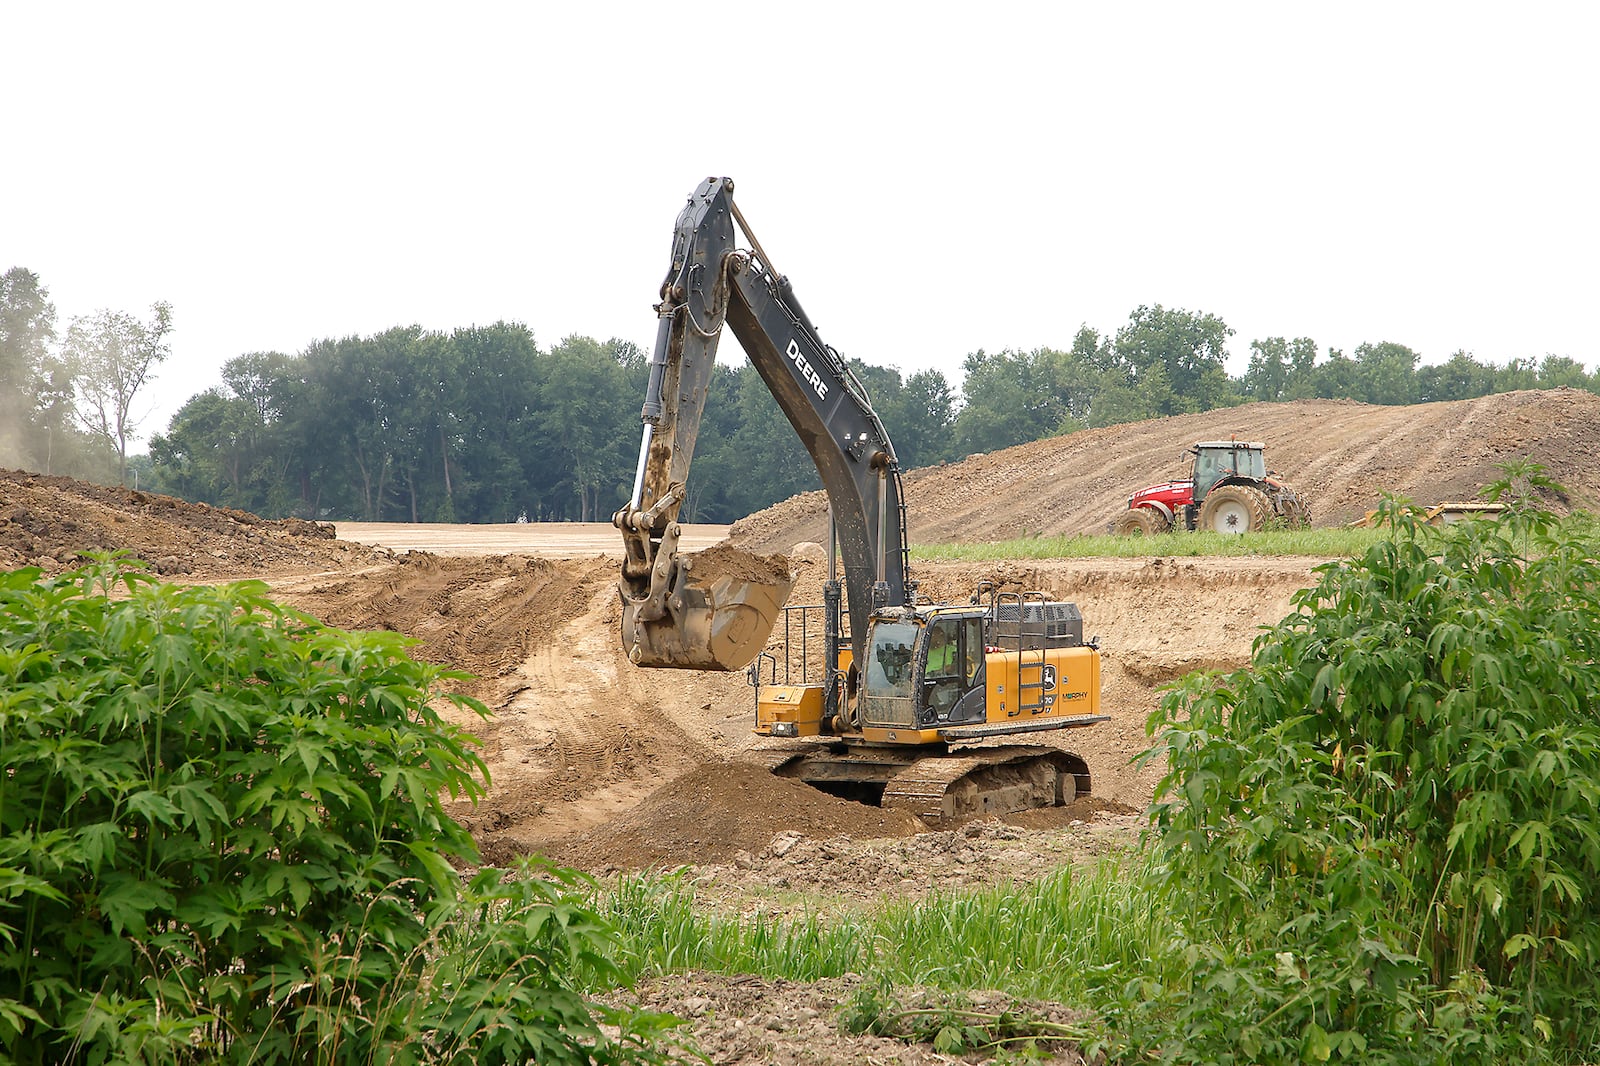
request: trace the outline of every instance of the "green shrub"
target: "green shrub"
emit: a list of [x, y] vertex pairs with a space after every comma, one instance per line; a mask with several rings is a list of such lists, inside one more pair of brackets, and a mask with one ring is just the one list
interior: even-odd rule
[[[579, 972], [607, 975], [611, 933], [573, 899], [563, 875], [509, 879], [489, 869], [464, 886], [454, 865], [477, 860], [472, 838], [440, 807], [443, 795], [478, 797], [483, 766], [465, 732], [441, 719], [430, 699], [483, 711], [473, 700], [434, 691], [460, 675], [410, 659], [398, 634], [336, 631], [270, 601], [261, 583], [185, 588], [159, 584], [115, 560], [50, 581], [31, 569], [0, 575], [0, 1056], [17, 1063], [72, 1062], [618, 1062], [650, 1057], [642, 1043], [655, 1021], [597, 1013], [575, 992]], [[622, 1024], [621, 1037], [602, 1035], [602, 1019]]]
[[[1169, 695], [1150, 723], [1169, 766], [1152, 809], [1171, 904], [1185, 924], [1176, 964], [1150, 997], [1168, 1030], [1159, 1047], [1168, 1060], [1271, 1061], [1348, 1057], [1370, 1062], [1459, 1062], [1586, 1058], [1600, 1049], [1600, 894], [1600, 569], [1586, 524], [1559, 526], [1524, 497], [1499, 522], [1473, 522], [1437, 530], [1420, 525], [1396, 500], [1386, 504], [1395, 535], [1372, 545], [1361, 559], [1319, 567], [1319, 583], [1296, 597], [1296, 611], [1257, 640], [1250, 670], [1190, 679]], [[1523, 485], [1550, 487], [1533, 467], [1512, 472]]]

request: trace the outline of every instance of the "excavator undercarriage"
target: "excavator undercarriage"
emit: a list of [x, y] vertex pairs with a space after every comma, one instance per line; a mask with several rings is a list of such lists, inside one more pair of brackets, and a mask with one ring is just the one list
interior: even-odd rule
[[1087, 762], [1075, 754], [1041, 746], [961, 747], [943, 744], [915, 747], [859, 744], [831, 741], [796, 747], [754, 749], [748, 757], [782, 777], [799, 780], [821, 791], [856, 802], [906, 810], [933, 827], [970, 818], [1066, 805], [1091, 790]]

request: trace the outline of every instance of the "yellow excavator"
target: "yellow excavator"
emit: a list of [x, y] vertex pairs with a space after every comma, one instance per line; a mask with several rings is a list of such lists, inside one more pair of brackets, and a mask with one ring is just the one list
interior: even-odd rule
[[[1017, 743], [1031, 735], [1107, 722], [1100, 710], [1100, 656], [1096, 640], [1085, 641], [1079, 608], [1033, 591], [1006, 591], [984, 582], [966, 604], [934, 604], [918, 597], [909, 570], [901, 469], [892, 444], [862, 385], [835, 349], [826, 345], [734, 203], [732, 180], [712, 177], [701, 183], [677, 218], [669, 267], [656, 308], [659, 324], [642, 415], [643, 433], [631, 500], [612, 518], [624, 539], [621, 640], [637, 667], [747, 671], [756, 687], [756, 732], [775, 741], [759, 754], [775, 772], [851, 798], [909, 809], [931, 823], [1068, 803], [1091, 788], [1089, 768], [1081, 756], [1051, 745]], [[718, 343], [724, 328], [730, 329], [813, 459], [829, 501], [831, 525], [822, 605], [784, 606], [793, 585], [786, 567], [753, 557], [680, 554], [678, 518]], [[768, 649], [780, 615], [785, 635]], [[736, 247], [736, 226], [750, 248]]]

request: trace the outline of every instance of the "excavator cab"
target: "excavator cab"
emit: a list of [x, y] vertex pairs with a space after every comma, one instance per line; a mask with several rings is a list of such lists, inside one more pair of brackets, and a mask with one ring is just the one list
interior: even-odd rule
[[968, 699], [982, 685], [983, 659], [982, 615], [969, 611], [953, 614], [947, 611], [928, 616], [913, 615], [907, 620], [875, 620], [870, 635], [867, 668], [857, 711], [863, 727], [896, 728], [951, 724], [983, 716], [983, 698]]

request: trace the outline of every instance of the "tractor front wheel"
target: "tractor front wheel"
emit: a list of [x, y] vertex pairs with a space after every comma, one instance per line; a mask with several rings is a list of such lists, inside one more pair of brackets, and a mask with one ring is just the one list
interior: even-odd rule
[[1113, 523], [1111, 531], [1116, 536], [1151, 536], [1165, 532], [1171, 527], [1165, 516], [1151, 508], [1140, 506], [1128, 510]]
[[1265, 528], [1269, 516], [1272, 512], [1269, 502], [1259, 490], [1244, 485], [1223, 485], [1210, 490], [1201, 508], [1198, 521], [1199, 528], [1229, 535], [1260, 531]]

